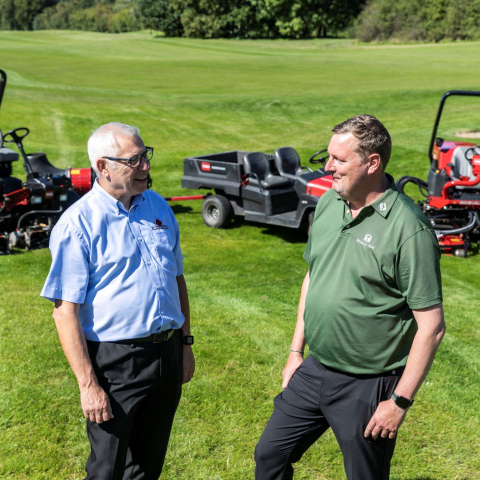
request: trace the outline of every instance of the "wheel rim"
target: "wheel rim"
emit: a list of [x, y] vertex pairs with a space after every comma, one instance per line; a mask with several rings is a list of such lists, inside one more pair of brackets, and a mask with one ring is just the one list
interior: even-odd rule
[[214, 220], [218, 220], [218, 219], [220, 216], [220, 212], [219, 208], [215, 205], [209, 205], [207, 209], [207, 214], [210, 219]]

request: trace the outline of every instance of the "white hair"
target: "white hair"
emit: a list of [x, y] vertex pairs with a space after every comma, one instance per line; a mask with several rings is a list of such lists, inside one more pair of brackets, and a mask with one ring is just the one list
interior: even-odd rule
[[[93, 131], [87, 143], [87, 150], [91, 165], [98, 178], [100, 175], [97, 165], [97, 160], [105, 156], [114, 157], [119, 156], [120, 146], [116, 137], [121, 136], [132, 137], [136, 136], [140, 137], [139, 130], [137, 127], [114, 122], [106, 124]], [[112, 167], [116, 168], [115, 163], [113, 162], [109, 162]]]

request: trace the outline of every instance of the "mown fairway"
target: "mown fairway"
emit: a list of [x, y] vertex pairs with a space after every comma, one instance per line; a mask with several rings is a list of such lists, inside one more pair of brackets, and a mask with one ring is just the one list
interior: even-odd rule
[[[86, 141], [92, 129], [112, 120], [138, 125], [146, 144], [156, 147], [152, 164], [153, 188], [165, 196], [185, 193], [180, 187], [184, 156], [238, 149], [270, 151], [285, 144], [297, 148], [305, 165], [310, 155], [327, 144], [332, 126], [357, 113], [378, 115], [393, 135], [394, 149], [389, 172], [396, 177], [406, 174], [427, 178], [427, 147], [440, 96], [449, 89], [480, 90], [480, 43], [365, 47], [342, 40], [308, 41], [203, 41], [155, 38], [146, 34], [107, 35], [75, 32], [0, 32], [0, 67], [8, 72], [9, 81], [0, 114], [2, 131], [27, 125], [32, 131], [26, 142], [28, 151], [45, 151], [56, 167], [87, 166]], [[294, 230], [262, 227], [237, 220], [229, 231], [205, 228], [200, 213], [200, 201], [174, 206], [181, 227], [186, 277], [190, 294], [197, 369], [194, 379], [184, 390], [162, 479], [253, 479], [255, 445], [271, 413], [273, 396], [280, 391], [281, 375], [293, 331], [301, 283], [307, 267], [302, 258], [306, 238]], [[51, 261], [48, 249], [0, 258], [1, 289], [0, 318], [0, 477], [20, 479], [82, 479], [88, 447], [75, 379], [62, 353], [51, 316], [52, 305], [38, 296]], [[475, 248], [466, 259], [442, 258], [447, 333], [433, 368], [401, 430], [392, 467], [392, 479], [480, 479], [479, 371], [480, 367], [480, 259]], [[296, 468], [296, 479], [344, 479], [341, 455], [331, 432], [313, 446]], [[446, 121], [446, 133], [480, 127], [480, 98], [473, 108], [464, 103]], [[25, 178], [19, 161], [14, 174]]]

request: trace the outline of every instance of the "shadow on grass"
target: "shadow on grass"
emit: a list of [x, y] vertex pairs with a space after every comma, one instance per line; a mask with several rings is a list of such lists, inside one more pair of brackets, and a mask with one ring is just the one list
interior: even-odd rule
[[[16, 248], [11, 249], [13, 250], [8, 254], [5, 255], [14, 255], [16, 256], [25, 254], [30, 252], [31, 250], [28, 250], [14, 247]], [[32, 250], [38, 250], [46, 248], [48, 248], [48, 245], [44, 245], [46, 246], [36, 247], [33, 249]]]
[[262, 234], [267, 235], [275, 236], [280, 238], [286, 242], [293, 244], [299, 244], [301, 243], [306, 244], [308, 239], [306, 230], [302, 228], [297, 229], [279, 226], [269, 226], [263, 226]]
[[175, 205], [170, 205], [174, 214], [189, 213], [193, 210], [192, 207], [188, 206], [180, 205], [181, 204], [177, 204]]
[[479, 253], [479, 244], [472, 244], [469, 249], [468, 252], [468, 256], [472, 255], [473, 256], [477, 256]]
[[[409, 477], [403, 480], [441, 480], [437, 477], [424, 476], [418, 477]], [[459, 478], [458, 480], [466, 480], [468, 479], [461, 477], [463, 478]], [[396, 477], [393, 477], [392, 480], [397, 480]]]

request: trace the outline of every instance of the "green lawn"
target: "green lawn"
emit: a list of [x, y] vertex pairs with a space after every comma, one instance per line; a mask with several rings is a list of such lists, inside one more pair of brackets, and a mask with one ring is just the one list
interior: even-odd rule
[[[181, 193], [182, 160], [185, 156], [237, 149], [270, 151], [281, 146], [295, 146], [305, 163], [311, 154], [327, 145], [332, 126], [357, 113], [378, 115], [390, 131], [395, 145], [389, 171], [394, 176], [409, 174], [426, 178], [428, 168], [427, 149], [440, 95], [451, 89], [478, 90], [480, 43], [388, 46], [356, 46], [347, 40], [283, 41], [254, 41], [198, 40], [155, 38], [147, 33], [116, 35], [49, 31], [45, 32], [0, 32], [0, 66], [10, 76], [0, 114], [2, 131], [26, 125], [32, 130], [25, 143], [29, 151], [45, 151], [56, 167], [87, 166], [86, 141], [92, 129], [112, 120], [138, 125], [146, 144], [156, 147], [152, 164], [153, 188], [165, 196]], [[293, 331], [301, 283], [307, 267], [302, 257], [306, 239], [299, 232], [236, 221], [231, 229], [218, 231], [205, 227], [200, 214], [200, 202], [174, 206], [181, 229], [186, 277], [190, 293], [197, 371], [194, 380], [184, 388], [162, 479], [253, 479], [253, 450], [272, 409], [272, 397], [280, 391], [281, 375]], [[50, 265], [48, 249], [0, 257], [0, 442], [0, 477], [20, 479], [81, 479], [88, 446], [76, 383], [63, 355], [51, 316], [52, 305], [38, 296]], [[400, 432], [391, 478], [399, 480], [480, 479], [479, 373], [480, 369], [480, 258], [474, 249], [466, 259], [442, 258], [447, 333], [432, 370]], [[313, 446], [296, 468], [296, 479], [344, 479], [341, 455], [331, 432]], [[480, 129], [479, 100], [473, 109], [471, 99], [451, 106], [443, 127], [445, 135], [451, 136], [462, 129]], [[25, 178], [19, 161], [15, 175]]]

